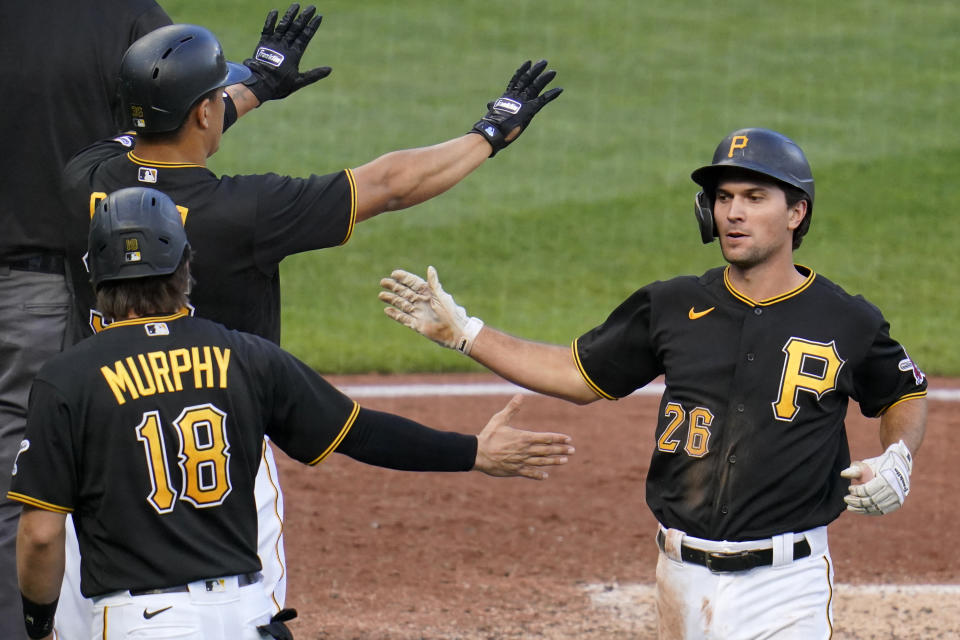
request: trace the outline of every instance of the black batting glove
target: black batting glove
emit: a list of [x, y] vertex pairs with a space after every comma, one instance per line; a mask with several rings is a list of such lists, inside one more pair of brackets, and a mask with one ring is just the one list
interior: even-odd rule
[[488, 103], [488, 113], [474, 125], [472, 132], [478, 133], [486, 138], [493, 148], [490, 157], [495, 156], [498, 151], [507, 146], [519, 136], [542, 107], [557, 97], [564, 89], [554, 88], [542, 94], [543, 89], [555, 77], [556, 72], [552, 70], [542, 73], [547, 65], [547, 60], [541, 60], [534, 64], [527, 60], [517, 70], [509, 82], [503, 95], [495, 101]]
[[294, 92], [329, 75], [333, 69], [329, 67], [319, 67], [300, 74], [299, 66], [303, 53], [323, 19], [321, 15], [314, 16], [316, 9], [313, 5], [307, 7], [298, 15], [300, 5], [294, 2], [277, 24], [278, 11], [272, 10], [268, 13], [257, 48], [252, 58], [244, 59], [244, 63], [253, 74], [245, 83], [261, 103], [271, 100], [282, 99]]

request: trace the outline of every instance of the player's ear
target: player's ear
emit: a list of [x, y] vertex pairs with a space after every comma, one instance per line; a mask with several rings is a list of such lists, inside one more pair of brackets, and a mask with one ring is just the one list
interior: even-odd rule
[[212, 115], [211, 111], [212, 107], [212, 103], [210, 99], [202, 99], [197, 105], [192, 115], [195, 117], [197, 125], [202, 129], [208, 129], [211, 125]]
[[790, 207], [788, 222], [788, 228], [792, 230], [797, 229], [806, 217], [808, 210], [808, 201], [804, 198], [803, 198]]

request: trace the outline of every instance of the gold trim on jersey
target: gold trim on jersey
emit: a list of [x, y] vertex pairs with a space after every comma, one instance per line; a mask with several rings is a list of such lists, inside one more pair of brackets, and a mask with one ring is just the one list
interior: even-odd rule
[[117, 320], [103, 326], [101, 330], [106, 330], [122, 326], [126, 326], [139, 325], [157, 322], [165, 322], [174, 320], [186, 316], [190, 315], [190, 309], [185, 307], [176, 313], [165, 316], [144, 316], [136, 318], [124, 320]]
[[134, 151], [129, 151], [127, 154], [128, 159], [138, 165], [145, 166], [149, 166], [169, 168], [188, 168], [193, 167], [206, 168], [201, 165], [193, 163], [178, 163], [172, 162], [150, 161], [140, 158], [135, 155]]
[[339, 433], [330, 445], [316, 458], [307, 464], [311, 466], [315, 466], [326, 458], [330, 453], [334, 451], [350, 430], [355, 422], [360, 409], [359, 404], [353, 400], [353, 410]]
[[879, 417], [895, 406], [906, 401], [922, 398], [927, 396], [927, 391], [921, 391], [907, 394], [880, 410], [875, 417]]
[[350, 193], [350, 216], [348, 228], [344, 238], [340, 245], [346, 244], [351, 237], [356, 222], [357, 208], [357, 193], [356, 180], [352, 170], [348, 168], [345, 173], [349, 183]]
[[578, 352], [577, 345], [578, 339], [575, 339], [572, 343], [571, 347], [574, 360], [579, 371], [582, 377], [589, 387], [593, 391], [602, 398], [610, 400], [616, 400], [617, 398], [605, 392], [595, 383], [592, 380], [586, 372], [583, 366]]
[[816, 276], [814, 271], [802, 265], [795, 265], [807, 271], [809, 275], [801, 285], [794, 289], [785, 293], [760, 301], [756, 301], [738, 291], [729, 279], [730, 264], [726, 266], [723, 273], [724, 283], [729, 292], [737, 299], [751, 306], [756, 307], [769, 306], [777, 303], [797, 295], [809, 287], [813, 282]]
[[61, 514], [69, 514], [73, 512], [73, 509], [56, 505], [22, 494], [10, 490], [7, 494], [8, 499], [13, 500], [41, 509]]

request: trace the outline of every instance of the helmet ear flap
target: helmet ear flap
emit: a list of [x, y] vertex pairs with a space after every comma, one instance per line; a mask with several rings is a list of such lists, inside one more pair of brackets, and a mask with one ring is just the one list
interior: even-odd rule
[[704, 244], [710, 244], [718, 235], [714, 222], [711, 199], [705, 192], [701, 190], [697, 194], [695, 198], [695, 214], [701, 234], [701, 239]]

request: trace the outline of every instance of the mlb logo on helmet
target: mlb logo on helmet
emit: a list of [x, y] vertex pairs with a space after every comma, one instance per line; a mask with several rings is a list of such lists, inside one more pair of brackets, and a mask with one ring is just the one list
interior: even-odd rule
[[142, 128], [146, 127], [146, 123], [144, 119], [144, 111], [141, 105], [132, 104], [130, 107], [131, 118], [135, 127]]
[[124, 238], [124, 263], [139, 262], [142, 260], [140, 251], [139, 250], [139, 243], [137, 238]]

